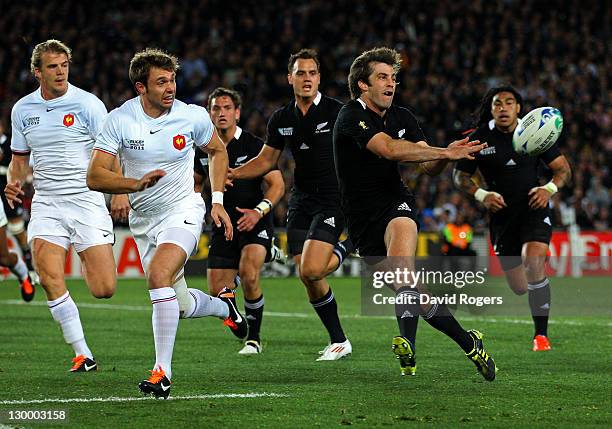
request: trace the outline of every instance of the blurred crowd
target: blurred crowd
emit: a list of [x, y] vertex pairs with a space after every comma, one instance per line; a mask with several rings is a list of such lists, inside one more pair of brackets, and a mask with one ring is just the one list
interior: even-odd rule
[[[612, 61], [610, 50], [612, 11], [609, 1], [463, 0], [420, 1], [290, 1], [286, 0], [226, 2], [213, 0], [161, 2], [113, 0], [107, 2], [45, 1], [25, 0], [18, 2], [2, 2], [0, 46], [0, 118], [8, 125], [12, 104], [38, 86], [29, 71], [30, 50], [38, 42], [57, 37], [73, 48], [70, 82], [98, 95], [110, 110], [135, 95], [127, 76], [128, 64], [134, 52], [148, 46], [160, 47], [180, 57], [182, 68], [178, 76], [178, 99], [205, 105], [208, 94], [220, 84], [241, 91], [244, 99], [241, 126], [265, 138], [266, 122], [275, 109], [288, 102], [292, 94], [286, 80], [288, 55], [306, 46], [318, 49], [321, 58], [322, 91], [341, 100], [348, 100], [346, 80], [352, 59], [365, 49], [382, 45], [396, 48], [404, 58], [395, 103], [410, 107], [419, 119], [431, 145], [445, 146], [470, 127], [471, 116], [488, 87], [510, 82], [524, 95], [523, 113], [545, 104], [558, 107], [564, 115], [565, 129], [559, 145], [573, 167], [573, 183], [554, 198], [555, 227], [565, 224], [567, 208], [574, 207], [578, 224], [585, 229], [608, 229], [610, 225], [610, 172], [612, 145], [611, 73]], [[451, 183], [450, 168], [438, 178], [430, 178], [411, 165], [403, 168], [403, 178], [417, 193], [423, 230], [439, 230], [459, 213], [477, 230], [483, 230], [486, 220], [483, 209], [457, 192]], [[290, 188], [292, 164], [290, 153], [283, 154], [281, 167]], [[275, 209], [276, 223], [281, 226], [285, 224], [286, 199]]]

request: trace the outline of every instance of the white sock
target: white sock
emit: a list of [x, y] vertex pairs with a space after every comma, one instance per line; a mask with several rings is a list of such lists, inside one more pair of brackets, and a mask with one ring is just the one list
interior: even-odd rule
[[[17, 260], [16, 264], [12, 267], [9, 267], [9, 270], [18, 278], [20, 282], [24, 281], [27, 277], [28, 275], [28, 271], [27, 267], [25, 263], [19, 256], [20, 255], [14, 254], [17, 256]], [[15, 252], [11, 252], [9, 253], [13, 253]]]
[[198, 289], [193, 288], [189, 288], [188, 291], [193, 302], [192, 307], [190, 312], [185, 312], [184, 318], [198, 318], [208, 316], [215, 316], [225, 318], [229, 317], [229, 310], [224, 302], [218, 298], [209, 295]]
[[154, 339], [156, 356], [155, 369], [162, 368], [169, 380], [171, 377], [171, 365], [173, 350], [179, 319], [179, 307], [175, 292], [172, 286], [149, 290], [151, 301], [153, 306], [152, 321]]
[[64, 337], [65, 341], [72, 346], [76, 356], [80, 355], [84, 355], [89, 358], [93, 359], [92, 353], [85, 340], [78, 309], [68, 291], [60, 297], [52, 301], [47, 301], [48, 306], [54, 320], [59, 323]]

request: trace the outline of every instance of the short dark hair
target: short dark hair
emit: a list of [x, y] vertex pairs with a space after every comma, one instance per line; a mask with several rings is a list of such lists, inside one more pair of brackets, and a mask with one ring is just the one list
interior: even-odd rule
[[213, 99], [223, 96], [228, 96], [232, 101], [236, 109], [240, 109], [242, 105], [242, 100], [240, 95], [237, 91], [223, 87], [218, 87], [212, 91], [208, 98], [207, 105], [209, 110], [211, 107]]
[[515, 97], [517, 102], [522, 108], [523, 102], [521, 94], [514, 87], [509, 84], [505, 84], [500, 86], [491, 88], [489, 89], [482, 99], [479, 106], [473, 115], [474, 118], [472, 126], [479, 127], [487, 123], [493, 118], [491, 112], [491, 106], [494, 96], [502, 92], [511, 92]]
[[177, 57], [159, 49], [153, 48], [147, 48], [140, 52], [136, 53], [130, 62], [129, 71], [129, 78], [134, 86], [137, 82], [143, 83], [146, 87], [151, 67], [155, 67], [168, 71], [176, 72], [179, 68], [179, 65]]
[[364, 52], [355, 59], [351, 65], [348, 80], [348, 84], [352, 99], [357, 99], [362, 94], [357, 82], [362, 81], [369, 84], [368, 78], [373, 71], [371, 64], [375, 62], [384, 63], [392, 66], [395, 74], [399, 72], [402, 59], [400, 54], [396, 50], [386, 47], [378, 47]]
[[288, 65], [288, 71], [291, 75], [293, 67], [295, 63], [298, 59], [311, 59], [315, 61], [318, 71], [320, 71], [320, 64], [317, 51], [314, 49], [302, 49], [296, 53], [292, 54], [289, 58]]

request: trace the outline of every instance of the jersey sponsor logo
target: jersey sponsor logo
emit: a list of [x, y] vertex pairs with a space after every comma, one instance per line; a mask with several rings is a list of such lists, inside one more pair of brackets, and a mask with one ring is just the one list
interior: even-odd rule
[[75, 118], [73, 114], [70, 113], [65, 115], [64, 114], [63, 121], [64, 126], [69, 127], [73, 125], [74, 123]]
[[51, 108], [46, 108], [46, 112], [49, 112], [55, 110], [55, 107]]
[[509, 166], [515, 166], [517, 165], [516, 162], [512, 159], [511, 159], [504, 165]]
[[322, 122], [324, 123], [319, 123], [316, 127], [317, 130], [320, 130], [324, 128], [328, 123], [329, 122]]
[[367, 130], [369, 128], [366, 124], [365, 121], [361, 121], [360, 120], [359, 125], [363, 130]]
[[248, 157], [248, 155], [243, 155], [245, 156], [241, 156], [237, 158], [236, 157], [235, 165], [238, 166], [243, 165], [244, 163], [244, 161], [246, 161]]
[[400, 204], [397, 209], [399, 211], [412, 211], [408, 204], [405, 202], [404, 202]]
[[186, 138], [182, 135], [177, 135], [173, 137], [173, 146], [178, 150], [182, 150], [186, 145]]
[[310, 147], [304, 143], [302, 143], [302, 145], [300, 147], [301, 151], [302, 150], [310, 149]]
[[399, 130], [398, 134], [398, 138], [400, 138], [401, 139], [405, 133], [406, 130], [404, 129], [400, 129], [402, 130]]
[[206, 157], [204, 158], [200, 158], [199, 160], [202, 166], [204, 167], [208, 166], [208, 158]]
[[157, 133], [158, 132], [162, 130], [163, 129], [159, 129], [155, 130], [150, 130], [150, 134], [152, 135]]
[[324, 220], [324, 223], [330, 225], [330, 226], [335, 228], [336, 227], [335, 222], [335, 217], [331, 217]]
[[551, 225], [551, 221], [549, 217], [548, 216], [542, 221], [545, 223], [549, 225], [550, 227]]
[[293, 134], [293, 127], [288, 127], [284, 128], [278, 128], [278, 131], [280, 135], [285, 136], [292, 136]]
[[27, 127], [39, 125], [40, 121], [40, 117], [38, 116], [34, 117], [26, 118], [24, 122], [25, 122], [25, 126]]
[[[494, 146], [490, 147], [487, 147], [483, 149], [478, 153], [481, 155], [491, 155], [496, 153], [496, 147]], [[488, 142], [484, 142], [485, 145]]]
[[269, 239], [269, 237], [266, 230], [263, 230], [257, 234], [257, 237], [264, 239]]
[[125, 143], [124, 145], [126, 149], [137, 150], [141, 151], [144, 150], [145, 146], [144, 140], [132, 139], [125, 139]]

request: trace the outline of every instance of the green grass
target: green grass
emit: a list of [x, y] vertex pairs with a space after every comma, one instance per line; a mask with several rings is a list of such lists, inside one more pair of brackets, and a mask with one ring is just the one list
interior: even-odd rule
[[[133, 428], [218, 427], [325, 427], [343, 425], [366, 427], [410, 425], [453, 427], [463, 425], [482, 427], [585, 427], [611, 424], [611, 322], [608, 316], [561, 317], [549, 328], [554, 350], [545, 354], [530, 351], [532, 328], [527, 317], [479, 317], [463, 314], [459, 316], [466, 328], [477, 328], [485, 333], [486, 348], [495, 358], [499, 368], [497, 380], [487, 384], [454, 343], [421, 321], [417, 344], [418, 376], [401, 378], [389, 344], [397, 329], [394, 319], [357, 317], [360, 310], [359, 280], [331, 279], [346, 332], [353, 344], [354, 356], [338, 362], [315, 362], [318, 352], [328, 340], [297, 279], [287, 279], [263, 280], [268, 315], [263, 322], [264, 354], [251, 358], [236, 355], [241, 345], [216, 319], [183, 320], [180, 324], [173, 360], [173, 397], [254, 392], [286, 395], [281, 397], [221, 398], [163, 401], [7, 405], [0, 404], [0, 411], [20, 409], [69, 409], [69, 427]], [[92, 299], [82, 281], [70, 281], [71, 293], [77, 303], [146, 307], [142, 309], [80, 307], [80, 312], [87, 339], [101, 366], [98, 373], [67, 374], [71, 353], [51, 317], [40, 289], [33, 305], [17, 305], [18, 291], [13, 280], [6, 280], [0, 289], [0, 380], [3, 386], [0, 401], [50, 398], [139, 397], [137, 385], [154, 363], [149, 299], [143, 281], [120, 281], [116, 295], [108, 302]], [[575, 280], [555, 279], [552, 286], [560, 291], [573, 287]], [[190, 286], [205, 287], [203, 279], [191, 279]], [[602, 279], [580, 279], [581, 286], [589, 282], [602, 284]], [[303, 318], [272, 313], [305, 313]], [[40, 424], [19, 424], [26, 427], [40, 427]]]

